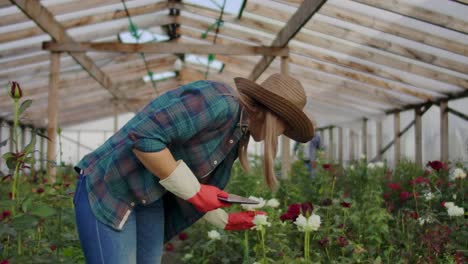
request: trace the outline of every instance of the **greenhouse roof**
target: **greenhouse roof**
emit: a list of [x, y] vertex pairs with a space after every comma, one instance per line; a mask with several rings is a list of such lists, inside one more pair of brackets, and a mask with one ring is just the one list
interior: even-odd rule
[[[223, 81], [234, 86], [233, 78], [238, 76], [251, 78], [261, 82], [272, 73], [280, 71], [281, 60], [277, 57], [270, 65], [266, 53], [240, 55], [212, 53], [197, 54], [195, 45], [204, 44], [276, 47], [287, 47], [289, 56], [289, 74], [301, 81], [308, 97], [307, 109], [320, 126], [365, 117], [370, 118], [440, 100], [465, 97], [468, 93], [468, 1], [404, 0], [385, 1], [373, 0], [245, 0], [227, 0], [223, 10], [223, 0], [190, 1], [124, 0], [43, 0], [0, 0], [0, 78], [3, 88], [11, 81], [19, 81], [26, 98], [34, 99], [23, 123], [45, 128], [47, 116], [51, 50], [64, 49], [60, 56], [59, 91], [59, 124], [63, 126], [97, 119], [139, 109], [155, 97], [184, 83], [206, 78]], [[92, 43], [158, 43], [169, 51], [165, 53], [151, 52], [103, 52], [92, 48]], [[0, 119], [12, 120], [12, 103], [5, 89], [0, 89]], [[301, 4], [316, 5], [317, 12], [311, 8], [299, 8]], [[308, 16], [303, 25], [296, 19], [301, 16]], [[179, 51], [191, 45], [195, 46], [192, 51]], [[298, 28], [299, 32], [291, 32], [290, 28]]]

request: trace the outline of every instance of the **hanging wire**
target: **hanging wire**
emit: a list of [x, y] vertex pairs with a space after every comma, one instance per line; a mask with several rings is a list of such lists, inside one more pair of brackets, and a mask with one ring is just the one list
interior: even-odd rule
[[[133, 21], [126, 5], [125, 0], [121, 0], [122, 3], [128, 19], [129, 21], [129, 32], [137, 41], [138, 44], [142, 33], [139, 34], [137, 25], [133, 22]], [[141, 51], [140, 55], [143, 60], [147, 74], [149, 77], [151, 81], [153, 87], [156, 92], [157, 95], [158, 93], [157, 88], [157, 84], [153, 77], [154, 73], [149, 69], [149, 65], [144, 53], [142, 52]], [[156, 40], [156, 38], [153, 39]]]
[[[221, 6], [214, 0], [209, 0], [213, 3], [219, 8], [221, 9], [220, 14], [218, 18], [215, 22], [214, 24], [210, 25], [210, 26], [204, 34], [205, 34], [205, 39], [209, 31], [211, 31], [214, 26], [216, 26], [216, 28], [215, 35], [213, 40], [213, 44], [216, 44], [216, 42], [220, 27], [223, 25], [223, 17], [225, 8], [226, 0], [223, 0], [223, 5]], [[205, 74], [205, 79], [209, 78], [208, 77], [209, 72], [211, 63], [215, 60], [215, 56], [214, 54], [210, 54], [208, 55], [207, 68]], [[203, 39], [203, 35], [202, 33], [202, 37]]]

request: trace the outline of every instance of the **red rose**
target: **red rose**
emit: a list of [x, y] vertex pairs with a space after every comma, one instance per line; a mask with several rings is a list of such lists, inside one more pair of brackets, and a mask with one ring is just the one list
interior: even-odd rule
[[57, 248], [57, 246], [53, 244], [52, 244], [48, 247], [53, 251], [55, 251]]
[[343, 202], [341, 202], [340, 205], [344, 208], [350, 208], [351, 207], [351, 203]]
[[414, 219], [418, 219], [419, 217], [418, 213], [413, 211], [414, 212], [409, 212], [408, 215], [409, 217]]
[[412, 194], [411, 196], [411, 193], [404, 191], [400, 193], [400, 201], [403, 202], [410, 198], [411, 198]]
[[388, 183], [388, 187], [393, 191], [397, 191], [402, 189], [399, 183]]
[[39, 194], [44, 192], [44, 189], [40, 187], [41, 188], [38, 188], [36, 192]]
[[385, 200], [388, 200], [390, 196], [390, 194], [388, 193], [384, 193], [383, 197], [384, 197]]
[[165, 246], [165, 250], [169, 252], [172, 252], [174, 249], [175, 248], [173, 244], [171, 243], [167, 243]]
[[322, 239], [318, 241], [318, 244], [323, 247], [326, 247], [329, 241], [328, 237], [326, 237], [322, 238]]
[[178, 236], [179, 240], [183, 241], [188, 239], [188, 237], [187, 233], [183, 232], [181, 232]]
[[304, 215], [308, 215], [312, 214], [313, 209], [313, 205], [309, 202], [304, 202], [306, 203], [298, 204], [300, 203], [295, 204], [291, 204], [288, 208], [287, 212], [279, 217], [283, 221], [289, 220], [294, 221], [301, 213]]
[[441, 169], [445, 168], [445, 164], [440, 161], [429, 161], [427, 164], [427, 166], [429, 166], [433, 169], [437, 171], [441, 170]]
[[322, 168], [328, 171], [331, 171], [332, 167], [331, 164], [324, 164], [323, 163]]
[[9, 261], [6, 259], [4, 259], [0, 261], [0, 264], [9, 264]]
[[348, 245], [349, 243], [347, 239], [345, 237], [341, 236], [337, 238], [337, 243], [340, 247], [344, 247]]
[[11, 212], [7, 210], [3, 210], [1, 217], [0, 221], [1, 220], [5, 219], [11, 216]]

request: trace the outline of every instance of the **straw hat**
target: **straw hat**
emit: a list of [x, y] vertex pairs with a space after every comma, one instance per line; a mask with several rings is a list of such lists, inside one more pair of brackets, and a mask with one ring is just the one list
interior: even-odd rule
[[287, 123], [288, 127], [285, 131], [284, 134], [294, 140], [305, 143], [311, 140], [314, 134], [314, 126], [303, 110], [306, 104], [306, 96], [303, 88], [299, 81], [287, 75], [277, 73], [270, 76], [260, 85], [248, 79], [240, 77], [234, 78], [235, 83], [239, 91], [245, 94], [263, 105], [278, 116]]

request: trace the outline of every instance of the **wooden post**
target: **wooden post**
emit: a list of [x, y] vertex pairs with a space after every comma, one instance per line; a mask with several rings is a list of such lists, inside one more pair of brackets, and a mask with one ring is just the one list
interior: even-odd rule
[[[285, 179], [288, 177], [290, 170], [291, 163], [290, 158], [290, 139], [284, 135], [281, 136], [282, 142], [282, 178]], [[281, 56], [281, 73], [287, 75], [289, 71], [288, 67], [288, 63], [289, 57], [285, 56]]]
[[416, 107], [414, 111], [415, 117], [415, 161], [417, 165], [422, 166], [422, 112], [420, 107]]
[[79, 129], [77, 132], [77, 162], [80, 161], [80, 151], [81, 141], [80, 143], [81, 139], [81, 132]]
[[394, 136], [395, 140], [394, 147], [394, 153], [395, 167], [398, 163], [400, 158], [401, 148], [401, 142], [399, 132], [400, 134], [400, 112], [396, 112], [394, 115]]
[[329, 162], [332, 163], [334, 159], [334, 144], [333, 131], [333, 127], [331, 127], [328, 129], [329, 137], [329, 152], [328, 154]]
[[56, 171], [55, 167], [56, 155], [56, 134], [58, 122], [58, 106], [59, 84], [60, 60], [60, 53], [51, 53], [51, 59], [49, 81], [48, 108], [48, 117], [47, 134], [50, 140], [48, 141], [47, 148], [47, 173], [49, 178], [51, 182], [55, 182], [55, 177]]
[[349, 157], [350, 161], [354, 161], [355, 159], [355, 154], [354, 147], [355, 141], [354, 143], [355, 136], [354, 132], [350, 127], [349, 136]]
[[339, 164], [343, 165], [343, 131], [342, 127], [338, 127], [338, 160]]
[[379, 120], [376, 124], [376, 144], [377, 156], [377, 160], [381, 161], [382, 159], [382, 155], [381, 153], [383, 144], [382, 135], [382, 122], [380, 121]]
[[362, 153], [365, 157], [365, 158], [366, 164], [368, 159], [367, 154], [367, 140], [368, 136], [367, 131], [367, 118], [363, 118], [362, 127]]
[[445, 100], [440, 102], [440, 133], [441, 137], [440, 142], [440, 152], [441, 156], [440, 160], [443, 162], [447, 162], [449, 158], [449, 138], [448, 140], [449, 135], [448, 126], [449, 126], [448, 121], [448, 101]]
[[117, 132], [118, 128], [118, 106], [116, 102], [114, 105], [114, 127], [113, 129], [114, 133]]

